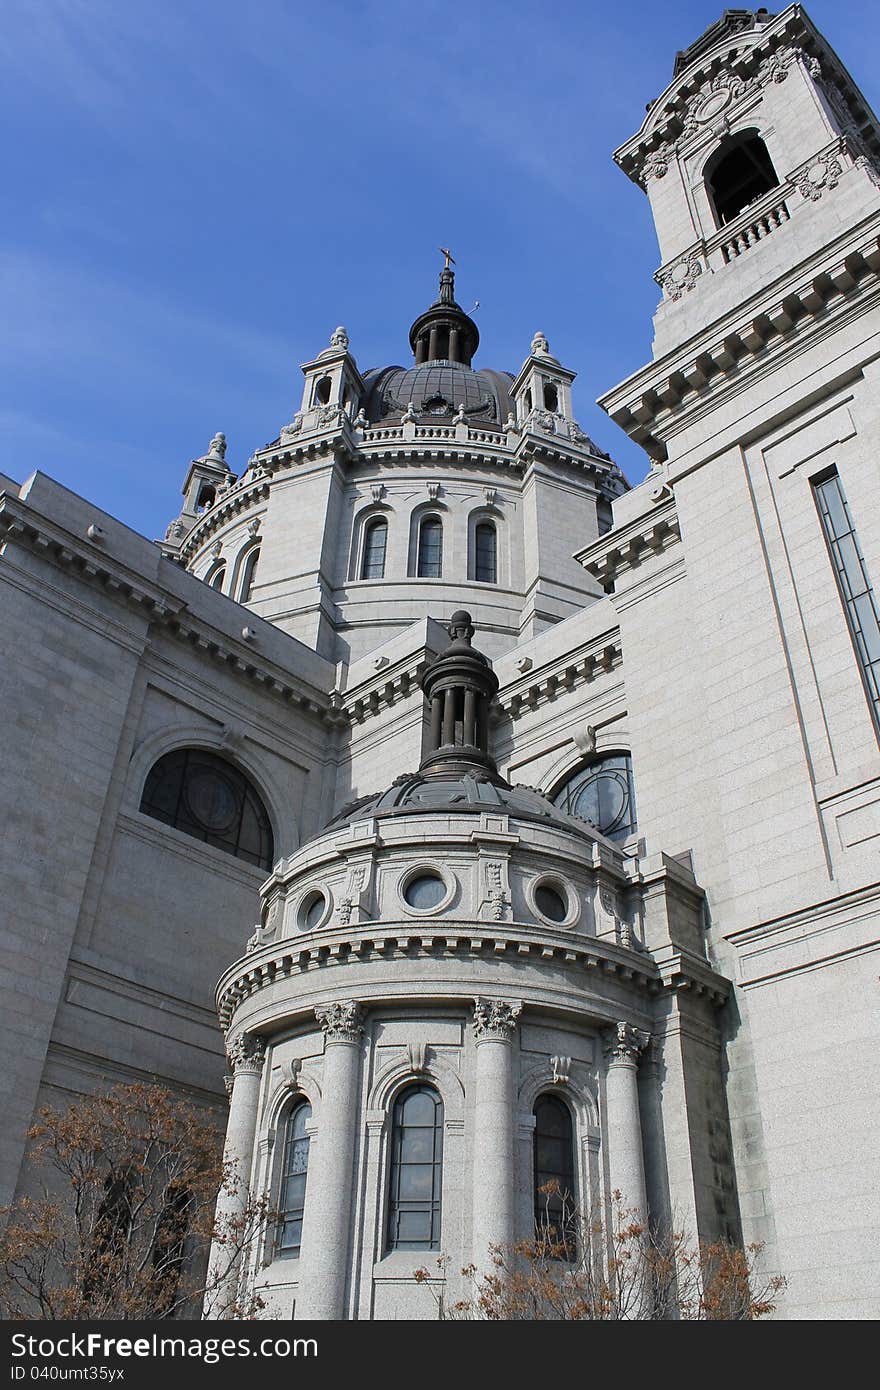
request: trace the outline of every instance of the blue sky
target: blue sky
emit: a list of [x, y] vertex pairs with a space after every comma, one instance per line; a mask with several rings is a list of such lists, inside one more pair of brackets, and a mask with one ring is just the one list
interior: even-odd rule
[[[593, 404], [597, 396], [649, 359], [658, 253], [645, 197], [612, 165], [611, 151], [638, 128], [647, 102], [668, 83], [675, 54], [721, 14], [722, 0], [525, 3], [339, 0], [5, 0], [0, 40], [3, 214], [0, 224], [0, 470], [22, 479], [38, 467], [152, 537], [176, 514], [187, 461], [205, 450], [214, 431], [225, 430], [234, 472], [289, 419], [300, 402], [300, 364], [321, 349], [338, 323], [346, 324], [360, 368], [408, 360], [407, 326], [435, 295], [440, 245], [451, 245], [458, 263], [457, 298], [475, 311], [483, 342], [475, 364], [518, 370], [536, 328], [578, 376], [574, 402], [581, 424], [637, 480], [645, 471], [644, 457]], [[862, 0], [813, 0], [808, 9], [877, 109], [880, 5]]]

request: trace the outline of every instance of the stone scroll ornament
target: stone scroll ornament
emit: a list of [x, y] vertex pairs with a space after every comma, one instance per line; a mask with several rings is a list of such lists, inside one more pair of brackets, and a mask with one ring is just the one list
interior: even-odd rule
[[325, 1005], [315, 1007], [315, 1016], [323, 1031], [326, 1042], [343, 1042], [358, 1043], [363, 1032], [362, 1009], [356, 1001], [341, 1001]]
[[618, 1063], [637, 1064], [642, 1053], [648, 1045], [651, 1035], [625, 1022], [618, 1022], [606, 1035], [604, 1051], [609, 1064]]
[[231, 1070], [235, 1074], [245, 1071], [258, 1072], [262, 1070], [265, 1054], [265, 1044], [263, 1039], [251, 1034], [241, 1034], [231, 1042], [227, 1044], [227, 1056]]
[[476, 1040], [494, 1039], [509, 1041], [512, 1035], [523, 1007], [522, 1002], [479, 998], [475, 1000], [473, 1024]]

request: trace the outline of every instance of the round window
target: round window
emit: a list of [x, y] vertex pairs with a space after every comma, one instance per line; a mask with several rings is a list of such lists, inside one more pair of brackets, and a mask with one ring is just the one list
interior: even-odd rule
[[313, 929], [318, 925], [325, 913], [327, 905], [327, 899], [323, 893], [316, 891], [311, 894], [304, 900], [299, 913], [300, 925], [307, 930]]
[[554, 922], [563, 922], [568, 915], [568, 903], [559, 889], [547, 883], [542, 882], [536, 888], [534, 894], [535, 903], [541, 915]]
[[424, 872], [416, 875], [406, 883], [403, 893], [404, 898], [407, 904], [414, 909], [426, 911], [436, 907], [442, 902], [447, 892], [447, 887], [440, 875]]

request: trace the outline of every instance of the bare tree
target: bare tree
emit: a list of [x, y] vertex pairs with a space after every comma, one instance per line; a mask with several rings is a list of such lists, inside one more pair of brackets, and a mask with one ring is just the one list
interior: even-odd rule
[[[1, 1213], [5, 1228], [0, 1236], [0, 1316], [7, 1319], [148, 1319], [205, 1316], [241, 1318], [257, 1317], [264, 1302], [257, 1296], [239, 1300], [237, 1271], [268, 1217], [264, 1203], [246, 1200], [235, 1217], [216, 1216], [217, 1194], [235, 1192], [243, 1179], [222, 1160], [222, 1138], [212, 1119], [160, 1085], [124, 1084], [73, 1103], [65, 1112], [46, 1107], [29, 1133], [31, 1170], [44, 1178], [40, 1196], [24, 1196]], [[215, 1251], [208, 1271], [208, 1254], [213, 1241]]]
[[757, 1265], [763, 1247], [720, 1241], [700, 1244], [689, 1239], [682, 1230], [656, 1231], [623, 1206], [620, 1192], [612, 1194], [610, 1219], [580, 1210], [552, 1183], [541, 1189], [546, 1203], [533, 1237], [508, 1247], [492, 1246], [488, 1271], [471, 1264], [462, 1269], [467, 1295], [449, 1304], [444, 1289], [449, 1259], [440, 1256], [436, 1273], [424, 1267], [415, 1271], [416, 1280], [427, 1285], [435, 1298], [440, 1318], [455, 1320], [753, 1320], [771, 1315], [787, 1281], [780, 1275], [759, 1275]]

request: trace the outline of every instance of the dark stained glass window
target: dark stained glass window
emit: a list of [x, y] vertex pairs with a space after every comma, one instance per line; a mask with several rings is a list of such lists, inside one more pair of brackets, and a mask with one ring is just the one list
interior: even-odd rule
[[490, 522], [481, 522], [476, 526], [474, 534], [474, 579], [479, 582], [484, 582], [493, 584], [497, 582], [497, 538], [495, 525]]
[[249, 553], [245, 562], [241, 583], [240, 602], [244, 604], [250, 601], [254, 587], [257, 568], [260, 556], [260, 548], [258, 547]]
[[387, 521], [382, 517], [369, 522], [365, 528], [361, 579], [375, 579], [384, 577], [388, 530]]
[[536, 1233], [539, 1239], [546, 1239], [559, 1244], [561, 1257], [571, 1259], [575, 1252], [575, 1194], [573, 1128], [571, 1113], [565, 1103], [556, 1096], [545, 1094], [538, 1097], [534, 1107], [535, 1126], [534, 1145], [534, 1181]]
[[443, 1104], [435, 1090], [425, 1084], [408, 1087], [398, 1098], [393, 1110], [388, 1225], [388, 1248], [410, 1250], [438, 1249], [440, 1244], [443, 1126]]
[[554, 803], [569, 814], [590, 822], [603, 834], [613, 841], [624, 840], [637, 829], [631, 758], [626, 754], [614, 754], [596, 760], [573, 775], [553, 797]]
[[165, 755], [154, 765], [146, 779], [140, 809], [145, 814], [264, 869], [271, 868], [274, 858], [273, 836], [268, 816], [260, 797], [243, 773], [218, 755], [199, 749], [180, 749]]
[[875, 725], [880, 732], [880, 612], [840, 478], [836, 471], [814, 484], [814, 492], [856, 655]]
[[306, 1127], [312, 1112], [308, 1102], [299, 1102], [288, 1112], [284, 1132], [284, 1146], [278, 1206], [279, 1214], [275, 1250], [278, 1257], [298, 1256], [301, 1248], [302, 1232], [310, 1142]]
[[442, 524], [438, 517], [426, 517], [421, 521], [418, 536], [417, 577], [438, 578], [442, 577]]

